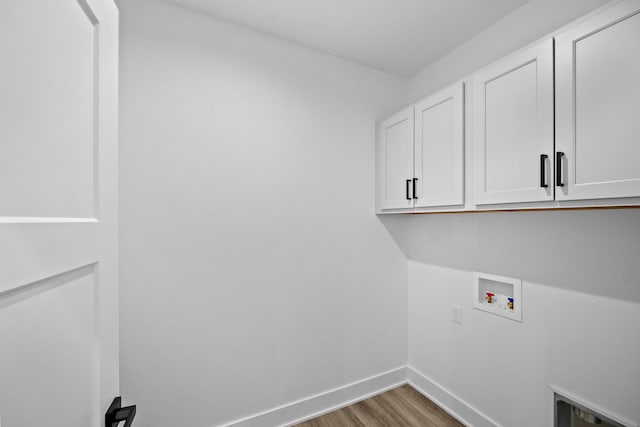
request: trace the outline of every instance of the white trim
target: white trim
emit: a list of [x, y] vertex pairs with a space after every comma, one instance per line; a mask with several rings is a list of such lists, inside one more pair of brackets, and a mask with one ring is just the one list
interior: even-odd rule
[[498, 423], [439, 384], [410, 366], [403, 366], [379, 374], [268, 410], [223, 424], [218, 427], [241, 427], [290, 426], [342, 408], [405, 384], [408, 384], [466, 426], [481, 427], [501, 427]]
[[439, 384], [429, 378], [411, 366], [407, 366], [407, 372], [408, 384], [421, 393], [463, 424], [467, 426], [480, 427], [501, 427], [498, 423]]
[[95, 223], [99, 223], [98, 219], [94, 218], [76, 218], [54, 217], [0, 217], [0, 224], [7, 224], [30, 223]]
[[336, 388], [240, 419], [223, 424], [219, 427], [254, 427], [277, 426], [287, 426], [301, 422], [341, 408], [407, 383], [407, 366], [403, 366]]

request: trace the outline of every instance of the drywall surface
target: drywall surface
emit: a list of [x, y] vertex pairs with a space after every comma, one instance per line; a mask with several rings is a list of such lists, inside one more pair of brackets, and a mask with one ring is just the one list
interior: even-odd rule
[[[480, 213], [411, 216], [408, 220], [406, 248], [409, 260], [409, 365], [498, 424], [505, 426], [535, 427], [552, 424], [552, 384], [614, 414], [640, 425], [640, 409], [637, 404], [640, 393], [640, 366], [637, 361], [640, 350], [640, 209]], [[410, 99], [415, 100], [466, 76], [579, 17], [606, 2], [533, 0], [410, 79]], [[523, 279], [523, 319], [521, 323], [472, 309], [472, 274], [473, 270]], [[451, 322], [451, 305], [463, 306], [463, 325]]]
[[544, 284], [570, 291], [602, 296], [640, 304], [640, 209], [561, 211], [473, 213], [438, 215], [417, 215], [410, 217], [408, 225], [408, 250], [410, 259], [418, 262], [469, 271], [479, 271], [517, 277], [531, 282]]
[[[638, 361], [640, 337], [640, 304], [573, 291], [532, 281], [523, 276], [522, 323], [472, 308], [471, 286], [472, 274], [467, 270], [452, 269], [409, 261], [409, 364], [413, 368], [501, 426], [536, 427], [553, 425], [553, 396], [552, 385], [606, 411], [620, 419], [629, 420], [637, 424], [640, 420], [638, 401], [640, 394], [640, 365]], [[451, 304], [463, 306], [462, 325], [451, 322]], [[615, 285], [615, 277], [603, 286]]]
[[414, 76], [410, 80], [410, 102], [417, 100], [488, 65], [506, 55], [548, 34], [591, 11], [606, 4], [608, 0], [531, 0], [493, 25], [459, 46]]
[[407, 261], [403, 252], [374, 213], [374, 122], [406, 103], [407, 81], [160, 2], [141, 0], [122, 0], [121, 7], [121, 324], [122, 392], [126, 401], [138, 403], [137, 427], [208, 427], [267, 410], [407, 364]]

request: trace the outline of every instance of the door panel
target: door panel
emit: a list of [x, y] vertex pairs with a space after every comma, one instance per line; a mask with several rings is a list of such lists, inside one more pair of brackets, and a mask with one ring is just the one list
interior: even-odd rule
[[557, 200], [640, 196], [640, 122], [637, 117], [640, 107], [640, 1], [623, 2], [623, 3], [573, 28], [557, 38], [557, 54], [558, 150], [566, 154], [563, 160], [565, 186], [556, 188]]
[[379, 171], [379, 200], [381, 209], [413, 208], [413, 201], [411, 191], [409, 195], [407, 200], [407, 180], [412, 180], [414, 175], [413, 166], [413, 109], [409, 108], [381, 122], [378, 129]]
[[415, 112], [415, 172], [417, 179], [417, 198], [415, 202], [415, 207], [425, 207], [455, 205], [464, 204], [463, 185], [464, 164], [463, 143], [464, 116], [463, 107], [463, 84], [459, 83], [443, 90], [417, 103], [414, 108]]
[[[553, 200], [553, 186], [541, 187], [541, 154], [551, 160], [554, 147], [553, 122], [554, 101], [553, 94], [553, 41], [550, 40], [506, 60], [482, 72], [473, 79], [474, 103], [473, 131], [474, 139], [474, 203], [479, 204], [508, 203]], [[544, 178], [547, 183], [551, 177], [551, 162], [547, 160], [545, 164]]]
[[94, 131], [96, 72], [95, 31], [93, 18], [74, 0], [59, 1], [36, 0], [3, 0], [0, 18], [0, 64], [12, 64], [2, 67], [0, 82], [0, 98], [6, 101], [0, 103], [0, 138], [3, 154], [0, 158], [0, 215], [27, 217], [94, 217]]
[[117, 10], [112, 0], [7, 0], [0, 3], [0, 116], [0, 416], [4, 426], [34, 427], [47, 426], [84, 427], [102, 425], [103, 414], [114, 396], [118, 395], [117, 241]]
[[536, 178], [537, 173], [536, 162], [530, 160], [537, 158], [536, 80], [536, 62], [531, 62], [486, 84], [485, 149], [490, 155], [486, 155], [486, 188], [488, 192], [499, 192], [537, 187], [538, 182]]
[[34, 283], [4, 295], [0, 301], [0, 384], [11, 384], [11, 387], [0, 387], [0, 400], [2, 404], [2, 423], [7, 426], [86, 426], [95, 425], [93, 418], [98, 413], [93, 396], [97, 386], [94, 368], [98, 362], [96, 350], [93, 345], [95, 337], [95, 284], [92, 265]]

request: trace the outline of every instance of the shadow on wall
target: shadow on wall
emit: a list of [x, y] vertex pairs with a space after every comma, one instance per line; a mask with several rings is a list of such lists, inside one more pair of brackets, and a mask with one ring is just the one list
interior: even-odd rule
[[391, 220], [381, 217], [382, 222], [411, 261], [470, 271], [480, 271], [519, 278], [523, 280], [569, 290], [640, 303], [640, 208], [627, 209], [564, 211], [475, 213], [432, 215], [412, 215], [407, 218], [406, 228]]
[[378, 215], [379, 220], [389, 233], [405, 256], [405, 257], [409, 258], [408, 246], [409, 242], [408, 237], [408, 227], [409, 215], [401, 215]]

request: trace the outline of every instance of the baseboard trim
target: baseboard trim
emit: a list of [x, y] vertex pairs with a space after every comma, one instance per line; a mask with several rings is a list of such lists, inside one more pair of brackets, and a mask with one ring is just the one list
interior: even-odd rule
[[452, 416], [467, 426], [480, 427], [500, 427], [500, 425], [490, 418], [439, 384], [429, 378], [411, 366], [407, 366], [407, 381], [411, 386], [431, 400]]
[[259, 413], [224, 424], [219, 427], [246, 427], [289, 426], [341, 408], [407, 383], [407, 367], [403, 366], [343, 386], [302, 399]]
[[221, 425], [220, 427], [254, 427], [277, 426], [283, 427], [299, 423], [350, 405], [407, 383], [439, 406], [466, 426], [481, 427], [501, 427], [496, 422], [442, 386], [411, 366], [403, 366], [388, 371], [287, 404]]

